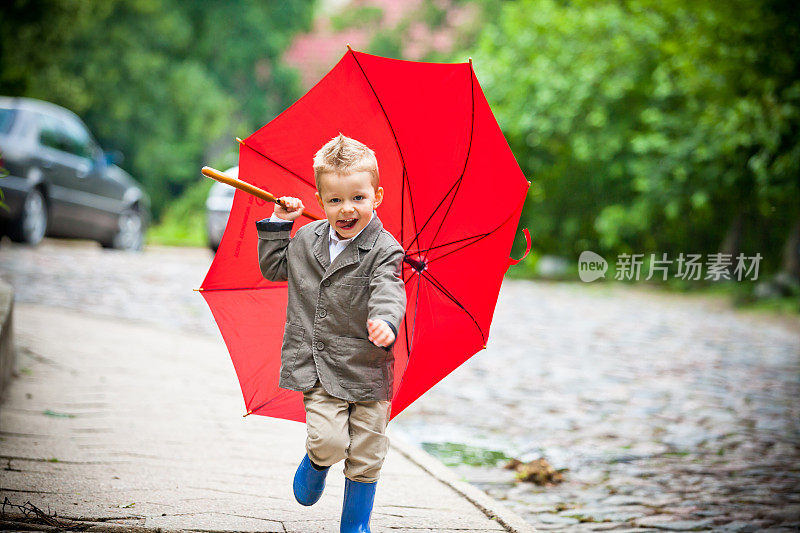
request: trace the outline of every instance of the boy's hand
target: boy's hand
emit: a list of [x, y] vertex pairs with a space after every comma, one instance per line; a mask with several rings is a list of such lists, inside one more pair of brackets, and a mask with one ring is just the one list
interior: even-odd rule
[[278, 217], [288, 221], [293, 221], [303, 214], [304, 205], [300, 199], [292, 197], [285, 196], [278, 199], [283, 202], [286, 207], [284, 207], [280, 204], [276, 202], [274, 209], [274, 214]]
[[367, 323], [370, 341], [377, 346], [384, 347], [391, 345], [395, 338], [395, 336], [392, 330], [384, 320], [376, 320], [368, 319]]

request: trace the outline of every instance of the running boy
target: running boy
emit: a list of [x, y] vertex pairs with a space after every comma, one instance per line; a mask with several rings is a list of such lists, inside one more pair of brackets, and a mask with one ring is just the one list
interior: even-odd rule
[[279, 387], [303, 392], [307, 428], [306, 453], [295, 474], [293, 488], [298, 503], [311, 506], [321, 497], [329, 467], [344, 458], [345, 489], [341, 523], [341, 532], [368, 532], [377, 479], [389, 445], [385, 432], [390, 413], [393, 385], [393, 347], [406, 305], [405, 287], [400, 273], [404, 250], [382, 224], [374, 211], [383, 201], [384, 191], [380, 186], [377, 162], [374, 152], [364, 144], [340, 134], [318, 150], [313, 161], [317, 191], [315, 196], [327, 219], [306, 224], [290, 239], [292, 224], [305, 208], [298, 198], [283, 197], [271, 217], [257, 222], [259, 264], [265, 279], [288, 282], [287, 318], [282, 348]]

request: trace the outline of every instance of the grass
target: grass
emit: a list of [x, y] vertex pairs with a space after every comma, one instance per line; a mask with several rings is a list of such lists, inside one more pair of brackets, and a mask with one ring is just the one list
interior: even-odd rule
[[168, 207], [158, 223], [149, 229], [146, 236], [146, 243], [151, 244], [171, 246], [207, 246], [207, 237], [205, 227], [205, 202], [210, 188], [214, 183], [207, 179], [189, 188], [185, 193]]
[[[753, 293], [757, 282], [752, 280], [711, 282], [705, 281], [690, 281], [672, 277], [665, 280], [644, 280], [646, 268], [642, 267], [642, 275], [638, 281], [620, 281], [615, 279], [615, 265], [610, 262], [604, 279], [586, 283], [581, 282], [578, 275], [577, 262], [568, 264], [566, 271], [558, 277], [543, 277], [538, 274], [537, 265], [542, 256], [533, 251], [521, 262], [509, 268], [506, 277], [512, 279], [523, 279], [558, 282], [563, 281], [584, 285], [588, 288], [610, 294], [616, 287], [628, 287], [700, 298], [716, 298], [737, 309], [764, 315], [775, 316], [800, 317], [800, 290], [795, 290], [795, 293], [787, 296], [758, 299]], [[770, 278], [769, 274], [760, 273], [758, 281]]]
[[766, 316], [777, 316], [800, 317], [800, 291], [796, 291], [792, 295], [759, 299], [754, 294], [756, 282], [752, 281], [727, 281], [712, 284], [688, 285], [684, 283], [671, 283], [659, 284], [655, 287], [665, 292], [703, 298], [715, 298], [721, 300], [736, 309]]

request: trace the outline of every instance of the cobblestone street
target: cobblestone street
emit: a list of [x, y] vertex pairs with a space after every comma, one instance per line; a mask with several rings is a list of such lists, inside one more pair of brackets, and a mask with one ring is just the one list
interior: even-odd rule
[[[443, 458], [480, 455], [483, 459], [452, 466], [459, 475], [506, 504], [540, 530], [565, 531], [794, 531], [800, 528], [800, 321], [731, 310], [725, 303], [708, 298], [662, 294], [639, 288], [604, 284], [552, 283], [507, 280], [503, 285], [486, 351], [479, 353], [405, 411], [392, 423], [409, 439]], [[206, 249], [150, 247], [141, 255], [107, 251], [89, 242], [46, 240], [36, 250], [4, 240], [0, 245], [0, 276], [15, 287], [17, 301], [73, 309], [95, 314], [170, 326], [183, 331], [218, 336], [218, 330], [202, 297], [196, 292], [213, 257]], [[514, 480], [514, 472], [501, 467], [511, 457], [527, 461], [543, 457], [565, 477], [561, 484], [544, 486]]]

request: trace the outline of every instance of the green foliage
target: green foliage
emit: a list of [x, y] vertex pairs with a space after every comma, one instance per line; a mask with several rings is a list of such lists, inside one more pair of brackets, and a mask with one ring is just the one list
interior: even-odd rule
[[0, 33], [0, 93], [38, 98], [62, 105], [82, 116], [105, 149], [119, 149], [128, 156], [122, 166], [140, 180], [150, 195], [154, 213], [158, 218], [171, 200], [194, 182], [204, 161], [217, 156], [214, 146], [224, 138], [234, 151], [233, 136], [245, 136], [274, 117], [300, 95], [295, 73], [278, 60], [294, 32], [309, 27], [314, 0], [298, 0], [278, 2], [203, 0], [185, 2], [178, 0], [57, 0], [5, 2], [0, 9], [0, 20], [15, 31]]
[[537, 266], [542, 254], [532, 249], [528, 256], [523, 259], [520, 263], [510, 266], [507, 272], [506, 276], [513, 279], [522, 279], [535, 277], [537, 273]]
[[333, 31], [338, 32], [350, 28], [366, 28], [379, 25], [383, 19], [384, 13], [383, 9], [379, 6], [365, 5], [361, 5], [352, 8], [344, 9], [331, 16], [330, 21], [331, 27]]
[[430, 28], [437, 28], [443, 25], [447, 17], [447, 10], [441, 3], [434, 0], [424, 0], [420, 8], [422, 19]]
[[65, 48], [69, 45], [74, 35], [83, 32], [112, 7], [111, 3], [96, 5], [89, 1], [43, 0], [17, 0], [13, 2], [5, 2], [0, 5], [0, 19], [7, 30], [13, 27], [13, 31], [4, 31], [0, 33], [0, 87], [5, 95], [24, 95], [34, 81], [33, 74], [53, 67], [54, 60], [63, 57]]
[[506, 3], [481, 1], [487, 11], [496, 10], [498, 19], [484, 28], [473, 53], [478, 77], [515, 155], [532, 183], [523, 219], [541, 250], [573, 257], [586, 248], [603, 253], [662, 251], [716, 252], [732, 219], [742, 213], [748, 222], [744, 250], [770, 256], [773, 264], [792, 221], [800, 214], [800, 193], [797, 176], [800, 171], [800, 81], [797, 76], [800, 53], [799, 9], [794, 2], [635, 0], [619, 2], [579, 0], [567, 3], [548, 0]]
[[397, 29], [378, 32], [372, 38], [368, 46], [370, 53], [377, 55], [398, 59], [403, 59], [401, 31]]
[[193, 184], [177, 199], [168, 206], [159, 224], [148, 229], [146, 241], [149, 244], [154, 244], [176, 246], [206, 246], [207, 238], [205, 226], [205, 203], [209, 190], [213, 184], [212, 180], [204, 179]]

